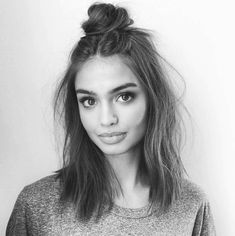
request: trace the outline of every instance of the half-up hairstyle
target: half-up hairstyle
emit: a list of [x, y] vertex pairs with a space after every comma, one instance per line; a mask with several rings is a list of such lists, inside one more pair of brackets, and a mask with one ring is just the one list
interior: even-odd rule
[[108, 211], [112, 209], [114, 197], [122, 190], [113, 170], [101, 151], [89, 138], [81, 122], [75, 89], [75, 77], [82, 65], [88, 60], [98, 55], [104, 57], [119, 55], [135, 75], [145, 90], [148, 99], [147, 130], [144, 139], [140, 144], [142, 148], [142, 154], [138, 174], [147, 177], [150, 188], [149, 200], [152, 206], [156, 204], [163, 210], [167, 210], [175, 200], [179, 197], [184, 170], [180, 155], [180, 146], [181, 134], [180, 125], [181, 121], [178, 115], [178, 100], [168, 82], [160, 62], [162, 58], [158, 53], [152, 41], [150, 34], [145, 30], [132, 26], [133, 20], [129, 18], [126, 9], [109, 4], [93, 4], [88, 11], [89, 19], [81, 25], [86, 35], [81, 37], [71, 53], [69, 64], [64, 76], [55, 93], [54, 106], [54, 117], [62, 118], [65, 135], [63, 150], [63, 167], [57, 171], [57, 176], [62, 184], [61, 201], [70, 201], [74, 204], [78, 219], [82, 221], [89, 221], [94, 214], [97, 220], [105, 213], [104, 206], [108, 206]]

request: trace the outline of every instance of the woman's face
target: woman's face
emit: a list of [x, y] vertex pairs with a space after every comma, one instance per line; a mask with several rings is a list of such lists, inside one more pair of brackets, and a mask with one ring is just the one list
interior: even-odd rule
[[122, 60], [119, 56], [115, 55], [116, 56], [104, 57], [97, 56], [86, 62], [79, 71], [76, 76], [75, 85], [81, 121], [89, 137], [101, 150], [105, 155], [115, 155], [127, 153], [135, 151], [136, 146], [142, 139], [146, 131], [146, 117], [147, 99], [143, 89], [135, 76], [128, 66], [124, 64]]

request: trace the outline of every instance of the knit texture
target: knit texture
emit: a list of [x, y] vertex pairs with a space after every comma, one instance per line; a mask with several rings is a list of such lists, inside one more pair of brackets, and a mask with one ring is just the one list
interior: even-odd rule
[[203, 191], [196, 185], [188, 180], [183, 180], [183, 190], [180, 198], [172, 204], [168, 211], [162, 212], [159, 207], [155, 206], [150, 213], [147, 206], [135, 209], [124, 208], [114, 204], [114, 206], [110, 213], [103, 215], [98, 223], [92, 220], [85, 224], [76, 220], [75, 211], [70, 203], [63, 207], [59, 202], [60, 192], [59, 181], [55, 179], [55, 175], [51, 175], [39, 180], [32, 184], [27, 186], [22, 190], [17, 199], [8, 223], [6, 233], [7, 236], [22, 236], [27, 235], [48, 236], [91, 235], [95, 236], [110, 235], [150, 235], [178, 235], [182, 236], [187, 235], [194, 235], [207, 236], [215, 235], [215, 229], [209, 203]]

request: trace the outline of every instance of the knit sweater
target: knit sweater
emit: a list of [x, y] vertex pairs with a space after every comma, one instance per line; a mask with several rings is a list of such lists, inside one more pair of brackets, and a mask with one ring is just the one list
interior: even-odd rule
[[80, 235], [90, 235], [94, 236], [111, 235], [178, 235], [182, 236], [187, 235], [201, 235], [205, 236], [210, 235], [216, 235], [209, 203], [203, 191], [196, 185], [188, 180], [183, 181], [183, 190], [179, 199], [173, 203], [169, 209], [163, 212], [157, 206], [149, 213], [148, 206], [133, 209], [121, 207], [115, 204], [111, 212], [104, 214], [99, 222], [91, 220], [87, 223], [80, 222], [76, 219], [74, 208], [69, 204], [63, 208], [63, 213], [59, 202], [60, 192], [60, 187], [59, 180], [55, 180], [55, 175], [51, 175], [25, 187], [21, 192], [18, 197], [8, 223], [6, 233], [7, 236], [23, 236], [27, 235], [32, 236], [50, 236], [55, 235], [59, 236]]

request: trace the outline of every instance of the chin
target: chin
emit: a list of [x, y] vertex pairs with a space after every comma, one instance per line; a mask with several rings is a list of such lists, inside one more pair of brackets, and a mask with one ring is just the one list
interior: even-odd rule
[[98, 145], [96, 144], [99, 148], [104, 154], [105, 155], [123, 155], [121, 154], [129, 153], [135, 150], [136, 150], [138, 144], [129, 145], [122, 143], [123, 144], [119, 143], [121, 144], [107, 145], [106, 144]]
[[128, 151], [128, 148], [118, 147], [116, 146], [118, 145], [110, 145], [108, 146], [107, 144], [106, 148], [103, 144], [102, 146], [98, 146], [102, 152], [106, 155], [119, 155], [124, 153]]

